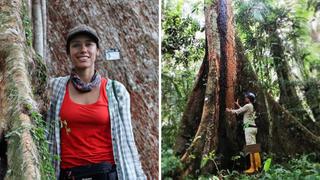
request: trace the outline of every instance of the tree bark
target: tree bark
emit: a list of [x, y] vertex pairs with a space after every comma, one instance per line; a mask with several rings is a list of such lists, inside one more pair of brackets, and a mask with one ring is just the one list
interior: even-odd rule
[[[280, 92], [280, 98], [279, 103], [285, 107], [292, 115], [298, 118], [303, 125], [304, 125], [311, 131], [318, 136], [320, 135], [320, 126], [314, 123], [313, 118], [309, 114], [305, 108], [303, 107], [302, 100], [299, 98], [297, 90], [297, 85], [295, 85], [289, 65], [285, 57], [284, 53], [284, 49], [282, 41], [277, 32], [273, 32], [271, 39], [275, 40], [271, 43], [271, 53], [273, 57], [276, 71], [278, 77], [278, 81]], [[276, 28], [273, 29], [276, 30]]]
[[320, 84], [319, 80], [315, 79], [317, 78], [310, 77], [307, 81], [305, 86], [304, 87], [307, 102], [311, 109], [316, 120], [316, 123], [319, 123], [320, 121]]
[[[219, 1], [216, 1], [205, 4], [206, 39], [207, 44], [206, 49], [206, 55], [200, 71], [200, 77], [204, 77], [205, 86], [199, 86], [197, 81], [193, 92], [186, 108], [182, 121], [182, 127], [187, 126], [184, 122], [192, 122], [199, 116], [199, 112], [202, 113], [200, 122], [191, 144], [185, 151], [181, 151], [181, 147], [184, 147], [187, 144], [179, 144], [188, 141], [186, 137], [185, 141], [181, 141], [181, 137], [185, 137], [189, 128], [182, 128], [178, 136], [176, 143], [176, 147], [180, 147], [175, 149], [178, 155], [182, 152], [186, 152], [182, 155], [181, 160], [185, 165], [185, 167], [182, 171], [181, 176], [182, 178], [190, 174], [198, 175], [202, 171], [212, 170], [215, 166], [212, 162], [204, 164], [200, 170], [201, 161], [204, 157], [219, 150], [218, 146], [221, 136], [217, 135], [220, 130], [221, 117], [224, 112], [225, 102], [223, 95], [227, 94], [229, 100], [234, 98], [233, 90], [233, 86], [229, 87], [232, 82], [235, 68], [234, 64], [233, 39], [234, 35], [230, 36], [233, 32], [232, 18], [232, 17], [227, 8], [228, 5], [230, 9], [230, 1], [226, 0]], [[196, 110], [197, 114], [193, 115], [193, 111], [189, 111], [193, 106], [196, 106], [200, 111]], [[226, 77], [227, 65], [231, 66], [229, 72], [232, 77]], [[205, 75], [201, 76], [203, 69], [207, 70]], [[199, 101], [200, 97], [204, 98], [203, 101]], [[197, 98], [198, 104], [193, 103]], [[198, 89], [203, 87], [205, 90]], [[198, 92], [201, 92], [199, 96]], [[223, 84], [226, 86], [221, 86]]]
[[41, 7], [42, 17], [41, 15], [42, 19], [42, 25], [43, 29], [42, 27], [43, 33], [43, 54], [42, 52], [43, 56], [43, 59], [46, 59], [47, 55], [47, 47], [48, 49], [47, 44], [47, 4], [46, 0], [41, 0]]
[[189, 144], [196, 132], [198, 127], [201, 120], [201, 116], [203, 109], [204, 99], [208, 73], [208, 62], [206, 57], [205, 57], [198, 73], [197, 79], [195, 83], [194, 87], [189, 98], [181, 120], [181, 124], [178, 132], [174, 149], [177, 155], [181, 155], [185, 153], [187, 146], [188, 142]]
[[33, 46], [35, 51], [42, 57], [44, 57], [44, 39], [43, 18], [43, 14], [42, 9], [41, 0], [33, 0], [32, 3], [32, 16], [34, 33], [33, 34]]
[[6, 167], [11, 170], [6, 172], [6, 179], [40, 179], [39, 160], [38, 152], [31, 134], [31, 129], [34, 127], [30, 117], [26, 108], [27, 106], [33, 109], [37, 109], [36, 103], [34, 99], [31, 87], [31, 83], [29, 78], [33, 62], [32, 57], [30, 52], [32, 49], [26, 46], [26, 41], [24, 33], [24, 28], [22, 24], [22, 1], [1, 1], [0, 4], [0, 57], [0, 71], [1, 83], [0, 87], [1, 113], [0, 117], [1, 127], [1, 138], [4, 132], [5, 138], [0, 141], [5, 141], [5, 145], [7, 142], [7, 164]]
[[[292, 79], [290, 76], [290, 70], [289, 65], [286, 58], [285, 59], [284, 49], [282, 41], [277, 32], [273, 32], [273, 36], [270, 38], [274, 40], [271, 44], [271, 53], [273, 57], [276, 72], [278, 77], [278, 81], [280, 92], [280, 98], [279, 103], [284, 105], [289, 111], [296, 115], [298, 115], [302, 113], [300, 111], [304, 110], [302, 105], [300, 101], [296, 90], [294, 85], [292, 83]], [[273, 29], [276, 31], [276, 28]]]

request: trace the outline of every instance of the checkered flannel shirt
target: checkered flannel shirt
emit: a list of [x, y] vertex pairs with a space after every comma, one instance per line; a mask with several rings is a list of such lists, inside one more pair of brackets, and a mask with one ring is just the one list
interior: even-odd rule
[[[113, 80], [108, 80], [106, 88], [108, 99], [108, 103], [111, 126], [111, 130], [113, 149], [114, 158], [116, 165], [119, 180], [136, 179], [147, 179], [142, 169], [134, 139], [131, 123], [130, 102], [129, 94], [125, 87], [119, 81], [114, 81], [114, 89], [112, 83]], [[58, 180], [59, 179], [60, 169], [60, 149], [61, 151], [60, 142], [60, 118], [59, 116], [61, 107], [64, 97], [67, 83], [70, 77], [68, 76], [50, 79], [50, 89], [51, 93], [50, 104], [47, 117], [47, 138], [49, 142], [49, 150], [53, 156], [52, 164], [55, 169], [55, 174]], [[114, 91], [116, 92], [116, 97], [114, 92]]]

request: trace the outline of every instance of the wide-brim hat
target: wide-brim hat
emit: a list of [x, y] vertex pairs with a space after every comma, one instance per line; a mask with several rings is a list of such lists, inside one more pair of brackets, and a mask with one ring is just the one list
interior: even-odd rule
[[84, 24], [79, 24], [81, 25], [78, 25], [69, 30], [68, 35], [67, 33], [66, 44], [66, 50], [68, 55], [70, 51], [70, 41], [74, 38], [79, 35], [83, 35], [83, 34], [88, 36], [93, 39], [97, 46], [98, 49], [99, 47], [99, 38], [95, 30], [89, 26]]

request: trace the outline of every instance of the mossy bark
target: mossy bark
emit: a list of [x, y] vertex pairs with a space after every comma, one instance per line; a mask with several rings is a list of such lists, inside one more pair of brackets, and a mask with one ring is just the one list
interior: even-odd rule
[[315, 119], [320, 126], [320, 119], [320, 80], [314, 77], [310, 77], [306, 83], [305, 87], [304, 85], [306, 97], [307, 102], [311, 109], [315, 118]]
[[37, 104], [34, 100], [33, 94], [29, 77], [30, 76], [29, 65], [32, 61], [30, 54], [25, 53], [31, 51], [30, 47], [26, 46], [26, 42], [24, 28], [22, 24], [22, 1], [1, 1], [0, 22], [0, 56], [1, 66], [0, 70], [1, 84], [0, 94], [1, 104], [1, 111], [0, 120], [4, 125], [1, 132], [4, 133], [7, 144], [7, 169], [5, 179], [41, 179], [39, 165], [40, 164], [38, 152], [31, 133], [31, 130], [34, 126], [26, 110], [26, 106], [32, 107], [33, 109], [37, 109]]
[[[319, 124], [314, 122], [313, 117], [317, 118], [317, 111], [310, 107], [310, 114], [307, 110], [303, 105], [303, 101], [298, 95], [298, 91], [299, 87], [296, 84], [289, 65], [288, 60], [285, 56], [285, 48], [278, 32], [276, 32], [276, 26], [270, 38], [274, 41], [271, 44], [271, 53], [275, 67], [276, 72], [278, 79], [278, 83], [280, 91], [280, 97], [279, 101], [280, 105], [284, 106], [292, 115], [299, 119], [302, 124], [307, 127], [314, 134], [318, 136], [320, 135], [320, 128]], [[306, 98], [308, 105], [314, 105], [309, 103], [309, 95], [310, 91], [305, 93]], [[317, 99], [316, 93], [314, 98]], [[319, 101], [318, 103], [314, 104], [319, 105]]]
[[201, 120], [201, 115], [203, 110], [203, 106], [205, 97], [205, 89], [207, 81], [208, 71], [208, 62], [206, 57], [205, 57], [202, 64], [197, 76], [197, 79], [187, 103], [186, 108], [184, 112], [181, 120], [181, 124], [176, 140], [175, 146], [174, 148], [177, 155], [183, 155], [186, 151], [187, 145], [194, 136], [197, 131], [197, 127], [198, 127]]

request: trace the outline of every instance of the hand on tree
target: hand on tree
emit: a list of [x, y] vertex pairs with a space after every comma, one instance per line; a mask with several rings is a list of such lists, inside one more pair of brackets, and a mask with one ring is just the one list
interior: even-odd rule
[[228, 112], [229, 112], [233, 111], [229, 108], [226, 108], [227, 113]]
[[235, 103], [235, 105], [239, 108], [240, 107], [238, 99], [237, 99]]

